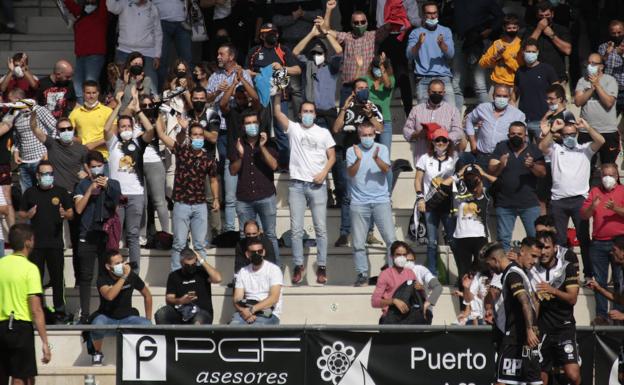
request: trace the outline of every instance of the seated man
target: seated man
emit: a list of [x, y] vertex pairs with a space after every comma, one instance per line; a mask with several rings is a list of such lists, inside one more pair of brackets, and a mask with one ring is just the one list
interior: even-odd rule
[[[131, 271], [130, 265], [124, 262], [123, 258], [119, 251], [112, 250], [105, 253], [105, 272], [98, 277], [97, 286], [100, 297], [100, 306], [90, 324], [95, 325], [150, 325], [152, 314], [152, 296], [148, 288], [140, 277]], [[115, 330], [108, 331], [93, 331], [91, 335], [95, 352], [92, 358], [92, 365], [97, 366], [104, 364], [102, 351], [103, 337], [109, 335], [115, 335]], [[138, 290], [144, 298], [145, 318], [138, 315], [138, 311], [132, 307], [132, 294], [134, 289]]]
[[243, 229], [245, 237], [238, 241], [235, 248], [235, 261], [234, 272], [235, 274], [239, 272], [241, 268], [250, 264], [250, 262], [246, 255], [247, 244], [250, 239], [256, 238], [260, 240], [265, 250], [264, 260], [268, 261], [275, 264], [276, 257], [272, 242], [264, 233], [260, 232], [258, 224], [255, 220], [249, 220], [244, 223]]
[[283, 285], [283, 278], [282, 271], [275, 264], [264, 260], [266, 251], [261, 240], [256, 238], [248, 240], [245, 254], [251, 263], [243, 268], [237, 273], [233, 298], [234, 306], [237, 311], [232, 317], [230, 325], [242, 325], [246, 324], [261, 325], [276, 325], [280, 323], [279, 317], [281, 313], [282, 301], [281, 289]]
[[159, 309], [155, 315], [156, 324], [212, 324], [213, 318], [213, 309], [211, 295], [211, 283], [217, 284], [221, 282], [221, 274], [204, 259], [190, 248], [184, 248], [180, 254], [180, 262], [182, 267], [170, 273], [167, 280], [166, 298], [166, 305]]

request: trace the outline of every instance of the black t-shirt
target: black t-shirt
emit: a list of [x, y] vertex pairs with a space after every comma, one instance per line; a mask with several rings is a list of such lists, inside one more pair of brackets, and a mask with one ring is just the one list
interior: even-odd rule
[[499, 207], [523, 209], [538, 206], [539, 202], [536, 193], [537, 178], [524, 163], [528, 154], [532, 155], [534, 162], [541, 161], [545, 161], [543, 155], [535, 145], [531, 143], [517, 156], [511, 148], [508, 140], [497, 144], [493, 153], [494, 158], [498, 159], [505, 154], [509, 154], [509, 159], [507, 165], [498, 178], [495, 189], [493, 189], [495, 196], [495, 206]]
[[[100, 293], [100, 306], [97, 312], [114, 319], [121, 319], [132, 315], [136, 315], [132, 308], [132, 295], [134, 289], [141, 291], [145, 287], [145, 283], [139, 276], [132, 272], [131, 271], [118, 296], [111, 301], [106, 300]], [[109, 273], [107, 272], [99, 276], [97, 280], [98, 293], [102, 286], [112, 286], [116, 283], [115, 279], [111, 277]]]
[[[529, 294], [524, 285], [523, 277], [516, 272], [508, 270], [514, 266], [519, 267], [513, 262], [503, 271], [503, 278], [506, 275], [503, 289], [505, 293], [504, 309], [505, 313], [505, 334], [503, 337], [503, 343], [509, 345], [524, 345], [526, 342], [526, 326], [522, 305], [518, 299], [518, 295], [523, 292]], [[533, 316], [535, 320], [535, 312]]]
[[550, 85], [559, 80], [559, 77], [551, 65], [547, 63], [541, 63], [531, 68], [523, 66], [518, 69], [515, 76], [515, 82], [520, 98], [519, 109], [526, 114], [527, 121], [540, 121], [548, 109], [546, 101], [546, 90]]
[[[334, 135], [334, 139], [337, 145], [347, 149], [355, 144], [359, 144], [359, 138], [357, 130], [359, 124], [369, 119], [365, 114], [364, 110], [365, 104], [357, 103], [354, 100], [345, 112], [344, 121], [344, 125], [340, 133]], [[384, 120], [381, 110], [377, 105], [371, 103], [372, 105], [372, 115], [371, 119], [375, 119], [382, 123]]]
[[[555, 45], [552, 40], [543, 33], [542, 33], [538, 39], [538, 45], [539, 53], [538, 60], [543, 63], [548, 63], [553, 67], [560, 81], [561, 80], [567, 80], [567, 77], [565, 65], [565, 59], [566, 55], [561, 52]], [[571, 36], [568, 28], [558, 24], [553, 23], [550, 27], [558, 38], [569, 43], [571, 42]], [[525, 39], [529, 37], [535, 29], [535, 26], [530, 26], [526, 28]]]
[[[574, 313], [574, 306], [553, 295], [538, 292], [538, 296], [540, 300], [540, 307], [538, 323], [540, 329], [548, 333], [548, 331], [569, 327], [575, 324]], [[558, 290], [565, 291], [567, 287], [579, 287], [579, 276], [578, 259], [575, 253], [571, 250], [567, 250], [562, 257], [566, 263], [557, 270], [557, 263], [551, 268], [538, 267], [536, 268], [546, 273], [546, 280]], [[561, 256], [557, 254], [557, 259]]]
[[[259, 72], [261, 68], [276, 62], [281, 64], [282, 66], [291, 67], [299, 64], [296, 58], [288, 47], [279, 44], [277, 47], [267, 48], [262, 45], [258, 45], [251, 48], [248, 54], [245, 62], [248, 68], [255, 72]], [[280, 51], [281, 49], [281, 53], [277, 53]]]
[[45, 190], [37, 186], [28, 188], [20, 201], [20, 211], [26, 212], [36, 205], [37, 206], [36, 213], [31, 220], [35, 235], [35, 248], [63, 248], [64, 244], [62, 235], [63, 223], [59, 210], [61, 205], [66, 210], [73, 208], [73, 203], [70, 195], [66, 189], [55, 185], [52, 188]]
[[67, 117], [71, 111], [76, 100], [73, 82], [69, 81], [67, 85], [59, 86], [50, 79], [50, 77], [46, 77], [40, 81], [37, 99], [38, 104], [45, 107], [52, 112], [53, 116], [57, 119], [60, 117]]
[[180, 268], [170, 273], [167, 280], [166, 294], [174, 294], [177, 299], [194, 290], [197, 298], [194, 303], [203, 310], [213, 313], [213, 310], [211, 294], [211, 285], [209, 281], [209, 275], [203, 267], [198, 265], [195, 273], [191, 276], [184, 274]]

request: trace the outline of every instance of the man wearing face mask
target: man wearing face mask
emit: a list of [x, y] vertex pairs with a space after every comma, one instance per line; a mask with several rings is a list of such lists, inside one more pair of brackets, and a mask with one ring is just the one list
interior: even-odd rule
[[237, 273], [235, 287], [232, 297], [236, 311], [231, 318], [230, 325], [279, 325], [282, 308], [282, 297], [283, 275], [281, 269], [271, 262], [264, 260], [266, 252], [261, 241], [256, 238], [251, 238], [247, 243], [245, 254], [251, 263], [244, 267]]
[[624, 111], [624, 29], [624, 22], [620, 20], [612, 20], [609, 25], [609, 30], [610, 40], [600, 45], [597, 52], [602, 56], [604, 65], [604, 73], [612, 76], [617, 80], [619, 90], [616, 103], [617, 113], [620, 114]]
[[526, 114], [529, 135], [532, 140], [538, 140], [541, 132], [540, 127], [540, 121], [549, 110], [550, 112], [553, 105], [556, 110], [566, 107], [564, 101], [560, 100], [555, 103], [548, 103], [546, 93], [548, 88], [554, 83], [558, 81], [558, 77], [552, 66], [547, 63], [543, 63], [538, 60], [539, 53], [538, 48], [538, 44], [536, 40], [529, 38], [523, 44], [521, 54], [524, 60], [524, 65], [520, 66], [515, 75], [514, 83], [516, 100], [519, 98], [518, 108]]
[[20, 208], [17, 214], [20, 219], [29, 221], [33, 228], [35, 236], [35, 245], [29, 259], [36, 264], [43, 280], [45, 268], [43, 264], [47, 265], [50, 281], [53, 292], [54, 315], [57, 320], [62, 322], [71, 321], [66, 315], [65, 311], [64, 284], [63, 223], [65, 219], [69, 220], [73, 219], [73, 203], [68, 191], [54, 183], [54, 170], [52, 164], [48, 161], [41, 161], [37, 168], [37, 176], [38, 184], [26, 190], [20, 201]]
[[355, 286], [365, 286], [368, 282], [368, 258], [366, 252], [366, 239], [371, 225], [376, 224], [386, 245], [390, 245], [396, 240], [394, 225], [392, 218], [392, 209], [388, 190], [386, 174], [390, 171], [391, 163], [388, 149], [384, 145], [374, 142], [375, 132], [372, 124], [367, 121], [358, 126], [360, 144], [353, 144], [346, 152], [347, 171], [349, 176], [350, 214], [352, 227], [354, 260], [357, 276]]
[[538, 3], [536, 7], [536, 15], [537, 23], [534, 27], [530, 26], [526, 28], [525, 38], [529, 37], [538, 41], [539, 61], [552, 65], [559, 77], [559, 81], [568, 82], [568, 75], [566, 74], [565, 57], [570, 55], [572, 51], [571, 38], [569, 29], [565, 26], [553, 22], [555, 15], [555, 6], [549, 1], [545, 0]]
[[182, 268], [170, 273], [167, 280], [166, 297], [166, 305], [159, 309], [154, 316], [156, 324], [192, 324], [196, 325], [213, 324], [213, 308], [211, 294], [211, 284], [217, 284], [221, 282], [221, 273], [190, 248], [185, 248], [180, 254]]
[[327, 231], [326, 227], [327, 213], [327, 196], [326, 179], [330, 170], [336, 161], [335, 146], [336, 144], [329, 131], [315, 124], [315, 105], [310, 102], [303, 103], [300, 111], [301, 123], [291, 121], [281, 110], [279, 93], [275, 95], [273, 103], [274, 115], [278, 125], [287, 133], [291, 150], [290, 155], [290, 174], [289, 199], [294, 269], [292, 275], [292, 283], [297, 284], [302, 281], [305, 274], [303, 249], [304, 217], [306, 206], [310, 207], [314, 226], [318, 252], [317, 259], [317, 282], [323, 284], [327, 281], [326, 265], [327, 261]]
[[[601, 185], [592, 188], [584, 202], [581, 211], [581, 216], [585, 219], [593, 218], [593, 228], [590, 252], [595, 281], [601, 286], [606, 288], [609, 266], [611, 264], [616, 285], [621, 279], [621, 271], [616, 271], [611, 254], [614, 237], [624, 234], [624, 187], [619, 182], [618, 165], [611, 163], [601, 164]], [[601, 295], [596, 295], [596, 324], [605, 324], [608, 319], [608, 306], [605, 297]]]
[[15, 88], [19, 88], [23, 90], [27, 98], [31, 98], [35, 97], [37, 89], [39, 85], [39, 79], [29, 70], [28, 59], [26, 53], [19, 52], [8, 59], [7, 71], [6, 75], [0, 77], [0, 92], [4, 94]]
[[256, 238], [260, 240], [265, 250], [264, 260], [271, 262], [281, 267], [281, 264], [276, 263], [276, 249], [279, 253], [278, 249], [274, 248], [272, 240], [268, 238], [265, 234], [261, 232], [258, 223], [253, 218], [243, 223], [243, 228], [244, 232], [243, 236], [236, 245], [235, 249], [234, 270], [235, 275], [243, 267], [251, 263], [245, 254], [247, 247], [249, 241]]
[[[604, 66], [602, 57], [598, 53], [589, 54], [586, 76], [578, 80], [574, 97], [574, 104], [581, 109], [581, 117], [605, 138], [606, 143], [600, 148], [599, 153], [601, 163], [615, 163], [620, 151], [620, 136], [618, 130], [618, 123], [616, 103], [618, 92], [618, 85], [616, 79], [612, 76], [604, 73]], [[577, 140], [582, 144], [592, 140], [589, 134], [582, 127]], [[591, 164], [595, 164], [597, 159], [594, 157]]]
[[504, 84], [510, 87], [514, 85], [515, 74], [521, 62], [519, 56], [521, 43], [521, 39], [517, 36], [520, 27], [518, 17], [513, 14], [507, 14], [503, 20], [503, 34], [501, 38], [494, 41], [479, 60], [479, 65], [484, 68], [492, 69], [490, 80], [495, 84]]
[[[572, 219], [581, 248], [584, 273], [586, 280], [593, 276], [592, 263], [589, 254], [589, 236], [587, 223], [583, 224], [580, 210], [588, 194], [591, 165], [591, 159], [604, 143], [605, 139], [583, 119], [579, 119], [578, 123], [567, 122], [557, 119], [551, 126], [543, 125], [543, 139], [539, 144], [539, 148], [545, 156], [550, 156], [553, 185], [551, 191], [551, 203], [550, 207], [557, 231], [557, 243], [562, 246], [567, 245], [567, 232], [569, 220]], [[580, 127], [584, 128], [592, 138], [592, 142], [578, 144], [578, 132]], [[559, 134], [562, 139], [562, 145], [553, 141], [553, 134]]]
[[481, 167], [487, 168], [492, 157], [497, 144], [507, 139], [508, 129], [513, 122], [520, 122], [524, 123], [526, 120], [525, 114], [517, 108], [509, 104], [511, 94], [511, 90], [508, 86], [499, 84], [494, 86], [493, 96], [495, 101], [480, 104], [466, 116], [466, 122], [465, 131], [469, 139], [471, 152], [474, 156]]
[[74, 86], [72, 80], [74, 71], [72, 65], [66, 60], [60, 60], [55, 63], [52, 74], [40, 80], [36, 99], [38, 104], [47, 108], [52, 113], [55, 118], [68, 115], [72, 110], [76, 102], [76, 95]]
[[494, 194], [497, 220], [497, 237], [507, 252], [510, 248], [510, 244], [514, 227], [517, 217], [521, 219], [527, 235], [531, 237], [535, 237], [534, 222], [540, 214], [540, 207], [536, 192], [537, 179], [546, 176], [546, 170], [543, 156], [536, 145], [527, 141], [527, 128], [523, 122], [513, 122], [510, 126], [508, 132], [508, 140], [498, 143], [489, 162], [489, 168], [490, 174], [500, 179], [500, 186]]
[[433, 79], [439, 79], [443, 81], [445, 86], [445, 101], [452, 105], [455, 104], [454, 92], [452, 82], [453, 75], [449, 64], [454, 54], [454, 46], [451, 29], [438, 23], [438, 7], [435, 1], [427, 1], [422, 6], [424, 21], [423, 26], [415, 29], [410, 33], [406, 53], [409, 60], [413, 60], [417, 86], [417, 94], [418, 104], [427, 101], [427, 90], [430, 83]]
[[427, 137], [428, 131], [426, 128], [428, 123], [434, 123], [448, 130], [449, 138], [457, 147], [460, 152], [464, 150], [466, 146], [465, 136], [462, 127], [462, 117], [458, 109], [444, 100], [445, 90], [444, 81], [437, 79], [433, 79], [429, 85], [428, 90], [428, 100], [413, 107], [407, 119], [403, 128], [403, 135], [406, 140], [410, 142], [413, 155], [413, 165], [417, 164], [421, 156], [427, 153], [429, 146], [429, 141]]

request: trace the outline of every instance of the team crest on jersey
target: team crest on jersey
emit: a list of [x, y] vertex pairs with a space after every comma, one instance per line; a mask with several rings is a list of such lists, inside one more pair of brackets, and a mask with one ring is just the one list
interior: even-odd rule
[[51, 200], [52, 205], [56, 206], [59, 205], [60, 201], [60, 198], [55, 196]]

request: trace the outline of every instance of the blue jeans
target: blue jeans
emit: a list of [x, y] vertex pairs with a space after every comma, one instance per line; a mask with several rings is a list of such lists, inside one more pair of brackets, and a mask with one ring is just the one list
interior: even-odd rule
[[233, 315], [231, 320], [229, 324], [232, 325], [252, 325], [250, 326], [257, 325], [280, 325], [280, 319], [274, 315], [268, 318], [258, 316], [253, 324], [249, 324], [241, 317], [239, 312], [235, 312]]
[[[149, 57], [145, 56], [144, 59], [144, 64], [143, 69], [145, 76], [150, 78], [152, 85], [152, 89], [154, 93], [158, 88], [159, 80], [157, 71], [154, 67], [154, 58]], [[124, 63], [129, 55], [129, 53], [123, 52], [119, 50], [116, 50], [115, 59], [116, 63]], [[162, 69], [162, 63], [161, 66]]]
[[21, 189], [23, 193], [29, 188], [35, 185], [37, 181], [36, 176], [36, 172], [39, 161], [32, 163], [21, 163], [19, 166], [19, 180]]
[[[94, 325], [104, 326], [105, 325], [114, 325], [118, 326], [125, 325], [152, 325], [151, 321], [143, 317], [137, 316], [129, 316], [125, 318], [119, 319], [114, 319], [107, 316], [103, 314], [100, 314], [94, 318], [91, 324]], [[116, 330], [93, 330], [91, 333], [91, 338], [96, 341], [103, 339], [106, 336], [112, 336], [116, 335]]]
[[427, 248], [427, 267], [433, 275], [437, 276], [437, 262], [438, 240], [438, 228], [441, 220], [448, 242], [452, 249], [454, 245], [453, 235], [455, 227], [456, 221], [455, 217], [449, 213], [443, 213], [433, 210], [425, 213], [426, 224], [427, 228], [427, 237], [428, 241]]
[[161, 20], [162, 33], [163, 33], [162, 43], [161, 64], [158, 70], [158, 83], [164, 86], [169, 69], [169, 65], [173, 51], [174, 46], [178, 58], [182, 59], [188, 66], [191, 66], [192, 58], [191, 32], [183, 27], [182, 22], [173, 22]]
[[[459, 110], [464, 103], [463, 90], [466, 84], [466, 79], [471, 80], [473, 88], [480, 104], [491, 100], [488, 94], [488, 70], [481, 67], [478, 63], [479, 57], [472, 56], [473, 54], [463, 52], [462, 48], [464, 39], [454, 34], [454, 42], [455, 52], [452, 63], [453, 71], [453, 80], [452, 82], [455, 95], [455, 105]], [[489, 42], [485, 42], [487, 47]]]
[[[391, 159], [392, 134], [393, 127], [392, 126], [392, 120], [388, 121], [384, 121], [383, 125], [384, 127], [384, 132], [379, 135], [379, 142], [387, 147], [390, 159]], [[388, 189], [391, 195], [392, 191], [392, 187], [393, 175], [392, 168], [391, 167], [386, 175], [387, 177]]]
[[[613, 243], [612, 241], [605, 241], [595, 240], [591, 242], [590, 249], [590, 256], [592, 263], [593, 273], [596, 280], [602, 287], [606, 287], [608, 276], [609, 265], [611, 265], [615, 292], [619, 294], [622, 289], [622, 271], [620, 267], [614, 264], [611, 254]], [[596, 309], [596, 316], [601, 316], [608, 319], [608, 302], [606, 298], [597, 292], [595, 295]]]
[[193, 243], [193, 248], [203, 259], [207, 257], [204, 247], [206, 234], [208, 227], [208, 211], [206, 203], [194, 204], [190, 205], [185, 203], [175, 202], [173, 210], [173, 241], [171, 257], [171, 271], [181, 268], [180, 259], [180, 253], [187, 245], [188, 236], [190, 231]]
[[281, 261], [279, 253], [279, 248], [276, 233], [276, 217], [277, 207], [276, 195], [272, 195], [272, 196], [252, 202], [236, 201], [236, 209], [239, 220], [239, 227], [243, 230], [242, 228], [245, 222], [249, 220], [254, 220], [259, 217], [264, 234], [270, 239], [274, 249], [276, 259], [275, 261], [278, 266], [281, 266]]
[[290, 217], [292, 236], [292, 246], [293, 262], [295, 266], [303, 265], [304, 261], [303, 252], [303, 244], [304, 220], [306, 205], [310, 208], [312, 216], [318, 253], [317, 258], [317, 266], [326, 266], [327, 258], [327, 233], [326, 229], [327, 211], [327, 189], [325, 184], [319, 185], [309, 182], [305, 182], [297, 180], [291, 180], [289, 187], [289, 199]]
[[498, 238], [507, 252], [509, 250], [516, 218], [520, 217], [528, 237], [535, 237], [535, 230], [534, 223], [540, 214], [540, 210], [539, 206], [532, 207], [523, 209], [512, 208], [496, 207], [497, 225], [497, 230]]
[[73, 80], [74, 87], [77, 100], [77, 103], [81, 104], [84, 102], [83, 95], [83, 83], [88, 80], [99, 81], [101, 71], [106, 59], [104, 55], [89, 55], [85, 56], [76, 57], [76, 65]]
[[138, 274], [140, 267], [140, 256], [141, 252], [140, 241], [140, 234], [141, 222], [145, 207], [145, 200], [144, 195], [126, 195], [128, 200], [126, 205], [119, 205], [117, 210], [121, 223], [121, 228], [124, 229], [124, 223], [125, 227], [126, 242], [128, 249], [129, 261], [137, 263], [137, 268], [132, 270]]
[[453, 86], [451, 77], [420, 77], [416, 74], [417, 86], [417, 99], [418, 103], [425, 103], [428, 99], [428, 87], [432, 80], [436, 79], [443, 80], [445, 88], [445, 93], [444, 100], [452, 106], [455, 106], [455, 100]]
[[[350, 207], [352, 224], [352, 235], [355, 269], [358, 274], [362, 274], [368, 276], [369, 267], [366, 249], [366, 240], [370, 225], [374, 222], [377, 226], [388, 249], [396, 239], [394, 225], [392, 218], [392, 208], [390, 202], [385, 203], [377, 203], [361, 204], [351, 203]], [[388, 257], [386, 262], [391, 262]]]
[[[223, 231], [236, 231], [236, 226], [235, 222], [236, 216], [236, 195], [238, 176], [231, 174], [229, 169], [230, 161], [227, 157], [227, 136], [225, 130], [220, 130], [217, 142], [217, 149], [219, 157], [224, 164], [223, 182], [224, 190], [224, 210], [225, 222], [223, 225]], [[241, 223], [239, 223], [240, 228]]]

